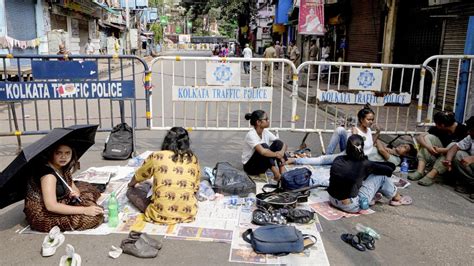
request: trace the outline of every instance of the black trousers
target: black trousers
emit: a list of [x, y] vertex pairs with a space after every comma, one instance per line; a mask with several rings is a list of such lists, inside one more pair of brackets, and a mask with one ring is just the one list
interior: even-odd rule
[[[244, 171], [248, 174], [253, 175], [257, 175], [263, 173], [268, 169], [275, 165], [275, 160], [277, 160], [279, 166], [282, 163], [274, 157], [266, 157], [262, 155], [255, 151], [249, 160], [244, 166]], [[269, 149], [274, 152], [280, 151], [283, 148], [284, 144], [281, 140], [276, 140], [269, 146], [266, 144], [261, 144], [263, 148]], [[286, 154], [285, 159], [286, 161]]]

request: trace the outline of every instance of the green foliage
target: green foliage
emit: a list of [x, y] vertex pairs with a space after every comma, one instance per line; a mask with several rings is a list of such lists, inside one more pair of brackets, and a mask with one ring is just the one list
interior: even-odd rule
[[163, 39], [163, 31], [162, 26], [158, 23], [154, 23], [150, 28], [150, 29], [154, 34], [154, 39], [155, 43], [161, 43], [161, 42]]

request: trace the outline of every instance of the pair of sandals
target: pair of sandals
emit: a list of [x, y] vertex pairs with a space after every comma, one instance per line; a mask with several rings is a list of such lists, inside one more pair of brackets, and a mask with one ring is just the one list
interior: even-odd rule
[[355, 235], [347, 233], [341, 235], [341, 239], [345, 242], [349, 244], [353, 247], [360, 251], [365, 251], [366, 249], [370, 250], [374, 250], [375, 248], [375, 239], [367, 233], [363, 232], [360, 232]]

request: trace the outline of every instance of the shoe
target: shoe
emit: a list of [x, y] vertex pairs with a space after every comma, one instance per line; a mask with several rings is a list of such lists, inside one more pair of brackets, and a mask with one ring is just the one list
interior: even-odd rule
[[150, 237], [147, 233], [143, 233], [135, 231], [131, 231], [129, 234], [129, 238], [134, 240], [138, 240], [140, 238], [144, 240], [147, 244], [158, 250], [160, 250], [162, 247], [162, 242], [154, 239]]
[[389, 205], [393, 206], [410, 205], [413, 203], [413, 199], [409, 196], [404, 195], [406, 196], [401, 196], [400, 200], [397, 201], [393, 200], [390, 201]]
[[155, 248], [146, 243], [144, 239], [142, 238], [137, 239], [139, 240], [135, 240], [128, 238], [124, 240], [123, 240], [121, 244], [121, 249], [124, 251], [122, 252], [136, 257], [143, 258], [153, 258], [157, 256], [158, 254], [158, 249]]
[[69, 244], [67, 244], [66, 247], [66, 253], [67, 255], [62, 256], [60, 260], [59, 266], [81, 266], [81, 257], [79, 254], [75, 253], [75, 250], [73, 246]]
[[367, 233], [363, 232], [359, 232], [357, 235], [359, 238], [361, 243], [369, 250], [374, 250], [375, 248], [375, 240], [372, 236]]
[[455, 191], [459, 193], [466, 194], [470, 194], [467, 192], [469, 192], [467, 188], [465, 186], [461, 185], [458, 185], [455, 187]]
[[353, 247], [360, 251], [365, 251], [366, 249], [366, 247], [361, 244], [361, 240], [359, 237], [359, 236], [346, 233], [341, 235], [341, 240], [349, 244]]
[[425, 176], [417, 182], [419, 183], [417, 184], [424, 186], [430, 186], [434, 184], [434, 178], [431, 178], [427, 176]]
[[416, 171], [412, 173], [409, 173], [407, 178], [412, 181], [416, 181], [422, 179], [423, 176], [422, 173], [421, 173], [417, 171]]
[[62, 245], [65, 240], [65, 236], [61, 233], [60, 229], [58, 226], [54, 226], [49, 232], [47, 236], [44, 239], [42, 245], [42, 256], [45, 257], [51, 256], [55, 254], [57, 248]]

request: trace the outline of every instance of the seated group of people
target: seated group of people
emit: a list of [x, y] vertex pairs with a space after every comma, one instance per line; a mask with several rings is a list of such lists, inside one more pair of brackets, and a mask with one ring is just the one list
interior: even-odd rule
[[[389, 178], [400, 163], [403, 156], [416, 156], [416, 150], [412, 144], [401, 144], [394, 148], [386, 147], [378, 138], [380, 130], [374, 126], [376, 134], [372, 134], [374, 111], [367, 106], [358, 112], [358, 125], [352, 128], [350, 136], [344, 127], [337, 128], [332, 138], [326, 155], [314, 158], [287, 158], [287, 146], [268, 130], [269, 124], [268, 114], [261, 109], [245, 115], [246, 120], [250, 120], [251, 128], [245, 138], [242, 156], [243, 169], [250, 175], [259, 175], [271, 169], [275, 180], [279, 180], [285, 169], [285, 163], [324, 165], [331, 164], [328, 192], [333, 206], [348, 212], [358, 212], [365, 207], [360, 204], [364, 201], [371, 202], [380, 194], [388, 198], [393, 206], [411, 204], [411, 197], [402, 196]], [[137, 171], [128, 185], [127, 197], [140, 211], [144, 212], [146, 221], [162, 224], [170, 224], [193, 221], [197, 212], [197, 204], [196, 193], [199, 189], [201, 173], [198, 158], [191, 150], [188, 132], [183, 127], [175, 127], [169, 130], [163, 141], [162, 150], [152, 153]], [[101, 194], [93, 185], [81, 182], [75, 184], [72, 180], [72, 173], [76, 170], [77, 158], [73, 149], [66, 143], [59, 143], [51, 149], [44, 163], [28, 183], [24, 212], [32, 229], [47, 232], [56, 225], [62, 230], [83, 230], [97, 227], [104, 221], [104, 211], [96, 202]], [[456, 173], [460, 187], [471, 193], [474, 179], [474, 147], [473, 143], [474, 131], [474, 117], [467, 120], [466, 125], [456, 122], [452, 113], [440, 112], [434, 116], [435, 126], [417, 138], [422, 148], [418, 153], [418, 169], [407, 177], [412, 180], [419, 180], [420, 185], [431, 185], [435, 177], [448, 171]], [[151, 185], [153, 192], [151, 198], [147, 198], [147, 192]], [[335, 148], [339, 142], [341, 153], [334, 154]], [[152, 178], [152, 183], [143, 182]], [[426, 169], [430, 169], [425, 176]]]

